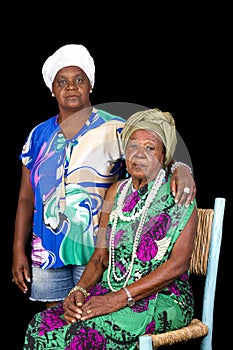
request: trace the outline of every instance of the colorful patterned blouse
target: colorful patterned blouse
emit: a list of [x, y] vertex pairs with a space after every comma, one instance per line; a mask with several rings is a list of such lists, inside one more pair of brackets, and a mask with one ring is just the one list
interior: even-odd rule
[[108, 187], [122, 176], [124, 165], [123, 154], [120, 137], [125, 120], [122, 118], [94, 108], [93, 111], [86, 123], [72, 139], [66, 139], [57, 120], [57, 115], [38, 125], [31, 131], [23, 148], [20, 158], [25, 166], [31, 171], [30, 178], [35, 197], [34, 208], [32, 250], [32, 265], [44, 269], [61, 267], [68, 264], [79, 265], [85, 265], [88, 261], [94, 250], [96, 235], [103, 198]]

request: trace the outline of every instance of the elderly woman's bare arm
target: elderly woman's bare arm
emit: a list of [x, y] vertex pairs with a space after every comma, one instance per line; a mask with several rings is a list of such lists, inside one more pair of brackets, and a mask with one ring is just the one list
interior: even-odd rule
[[174, 246], [169, 259], [158, 267], [152, 272], [146, 276], [130, 285], [126, 288], [129, 290], [135, 301], [148, 296], [153, 293], [158, 292], [167, 286], [188, 270], [190, 263], [192, 252], [194, 248], [194, 241], [196, 233], [197, 225], [197, 211], [196, 206], [188, 222], [181, 233]]

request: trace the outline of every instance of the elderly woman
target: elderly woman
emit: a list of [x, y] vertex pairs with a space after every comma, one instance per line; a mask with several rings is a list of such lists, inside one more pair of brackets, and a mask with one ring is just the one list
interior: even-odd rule
[[123, 131], [122, 140], [126, 158], [126, 163], [130, 178], [113, 184], [107, 192], [102, 212], [96, 248], [79, 282], [70, 292], [63, 303], [35, 315], [28, 326], [25, 339], [24, 349], [125, 349], [136, 349], [139, 336], [148, 332], [155, 333], [176, 329], [188, 324], [193, 316], [193, 296], [189, 278], [189, 267], [197, 225], [197, 213], [195, 200], [188, 206], [176, 204], [170, 189], [170, 175], [164, 172], [174, 154], [176, 143], [176, 131], [173, 116], [156, 109], [137, 112], [128, 119]]

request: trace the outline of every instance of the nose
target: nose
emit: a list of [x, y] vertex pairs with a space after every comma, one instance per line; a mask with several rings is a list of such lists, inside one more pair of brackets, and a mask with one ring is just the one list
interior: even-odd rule
[[135, 156], [139, 158], [145, 158], [145, 148], [142, 146], [138, 146], [136, 150], [135, 151]]
[[77, 83], [76, 85], [74, 81], [70, 80], [71, 81], [67, 81], [67, 85], [66, 88], [67, 90], [72, 89], [77, 89], [78, 87]]

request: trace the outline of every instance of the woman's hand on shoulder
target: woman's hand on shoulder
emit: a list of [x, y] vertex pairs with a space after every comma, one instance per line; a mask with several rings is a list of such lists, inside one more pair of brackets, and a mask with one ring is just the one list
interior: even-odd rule
[[179, 165], [181, 166], [176, 167], [173, 174], [172, 175], [170, 184], [171, 186], [171, 190], [175, 198], [176, 204], [177, 202], [179, 206], [183, 204], [187, 206], [193, 201], [196, 195], [196, 184], [192, 175], [189, 168], [186, 166]]

